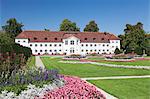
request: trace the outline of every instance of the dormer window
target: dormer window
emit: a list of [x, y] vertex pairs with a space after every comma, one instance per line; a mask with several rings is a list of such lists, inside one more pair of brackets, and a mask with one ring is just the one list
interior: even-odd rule
[[87, 38], [83, 39], [86, 40], [87, 40]]
[[96, 38], [93, 38], [93, 40], [96, 40]]
[[53, 38], [56, 40], [57, 40], [57, 38]]
[[37, 40], [36, 36], [35, 38], [34, 36], [34, 40]]
[[47, 38], [43, 38], [46, 40], [47, 40]]

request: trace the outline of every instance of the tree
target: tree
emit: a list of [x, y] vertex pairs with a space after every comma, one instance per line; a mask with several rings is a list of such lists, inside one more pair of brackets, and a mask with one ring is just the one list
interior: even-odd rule
[[50, 31], [50, 29], [46, 29], [45, 27], [44, 31]]
[[120, 54], [122, 52], [117, 48], [116, 48], [114, 53], [116, 54]]
[[14, 18], [9, 19], [6, 23], [6, 25], [2, 26], [2, 29], [7, 33], [11, 35], [12, 38], [13, 36], [13, 38], [18, 35], [18, 34], [22, 32], [23, 23], [22, 25], [22, 23], [18, 23], [16, 19]]
[[85, 33], [86, 31], [89, 32], [98, 32], [99, 30], [98, 26], [95, 22], [94, 20], [93, 20], [89, 22], [89, 25], [88, 23], [84, 29]]
[[[143, 24], [140, 22], [139, 22], [135, 25], [133, 25], [127, 24], [125, 29], [124, 30], [125, 34], [124, 35], [120, 35], [118, 36], [121, 40], [121, 48], [124, 50], [126, 50], [126, 53], [134, 52], [138, 52], [138, 54], [140, 50], [144, 50], [145, 50], [148, 45], [147, 46], [147, 41], [145, 37], [145, 33], [146, 34], [144, 30], [143, 29]], [[139, 50], [135, 50], [138, 48]], [[142, 52], [143, 54], [143, 51]]]
[[64, 19], [60, 25], [60, 31], [80, 31], [80, 28], [77, 27], [75, 22], [71, 22], [70, 20], [66, 19]]

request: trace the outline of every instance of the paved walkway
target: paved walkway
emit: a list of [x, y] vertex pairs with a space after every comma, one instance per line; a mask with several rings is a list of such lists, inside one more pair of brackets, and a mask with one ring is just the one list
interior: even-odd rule
[[40, 60], [40, 56], [35, 56], [36, 60], [35, 65], [37, 65], [35, 66], [44, 70], [45, 68], [45, 67], [41, 59]]
[[64, 63], [77, 64], [92, 64], [100, 66], [110, 67], [119, 68], [127, 68], [140, 69], [146, 69], [150, 70], [150, 66], [136, 66], [122, 65], [108, 64], [104, 63], [92, 62], [91, 61], [83, 62], [78, 61], [80, 62], [76, 61], [78, 62], [70, 61], [60, 61], [58, 62]]
[[113, 67], [120, 68], [128, 68], [141, 69], [150, 69], [150, 66], [132, 66], [122, 65], [108, 64], [95, 62], [91, 62], [89, 63], [101, 66]]
[[143, 76], [120, 76], [106, 77], [93, 77], [83, 78], [80, 79], [84, 80], [93, 80], [106, 79], [122, 79], [135, 78], [150, 78], [150, 75], [145, 75]]

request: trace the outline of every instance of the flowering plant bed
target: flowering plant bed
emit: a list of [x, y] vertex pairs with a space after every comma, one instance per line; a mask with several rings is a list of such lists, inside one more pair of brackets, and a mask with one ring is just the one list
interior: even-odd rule
[[61, 77], [65, 80], [65, 84], [64, 86], [57, 89], [53, 91], [50, 91], [44, 95], [34, 97], [36, 98], [34, 99], [105, 99], [105, 96], [93, 86], [88, 84], [88, 83], [80, 79], [81, 78], [66, 76]]

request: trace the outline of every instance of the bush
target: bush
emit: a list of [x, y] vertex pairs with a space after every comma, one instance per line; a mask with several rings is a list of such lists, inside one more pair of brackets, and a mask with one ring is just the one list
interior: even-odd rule
[[0, 77], [0, 92], [6, 89], [6, 90], [10, 91], [14, 91], [15, 90], [17, 94], [21, 92], [21, 90], [24, 90], [25, 89], [27, 85], [32, 84], [36, 85], [41, 87], [43, 84], [51, 82], [54, 80], [59, 79], [58, 71], [56, 70], [45, 70], [44, 73], [42, 69], [34, 70], [36, 69], [32, 70], [34, 69], [26, 71], [19, 70], [18, 72], [14, 70], [10, 76], [7, 75], [9, 74], [1, 74]]
[[143, 49], [140, 47], [139, 47], [135, 49], [135, 53], [138, 55], [143, 55]]
[[150, 48], [147, 48], [145, 54], [146, 52], [147, 56], [150, 56]]
[[85, 58], [87, 56], [83, 56], [79, 54], [72, 54], [68, 56], [65, 56], [65, 58]]
[[116, 48], [114, 53], [116, 54], [120, 54], [122, 52], [117, 48]]

